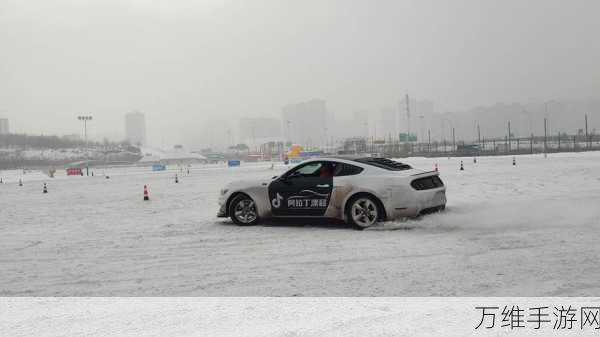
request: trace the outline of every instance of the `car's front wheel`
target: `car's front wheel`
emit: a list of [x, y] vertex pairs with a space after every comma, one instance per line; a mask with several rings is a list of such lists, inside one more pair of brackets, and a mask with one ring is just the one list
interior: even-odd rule
[[373, 197], [365, 195], [361, 195], [351, 199], [346, 210], [346, 217], [349, 224], [356, 229], [361, 230], [375, 225], [380, 220], [380, 209]]
[[254, 200], [248, 196], [243, 194], [241, 194], [233, 198], [230, 204], [229, 213], [232, 220], [235, 224], [245, 226], [249, 226], [257, 224], [259, 220], [257, 209]]

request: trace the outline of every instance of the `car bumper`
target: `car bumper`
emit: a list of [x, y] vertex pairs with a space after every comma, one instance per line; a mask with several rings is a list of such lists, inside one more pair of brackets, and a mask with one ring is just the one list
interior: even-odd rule
[[421, 214], [431, 213], [434, 211], [443, 210], [447, 202], [445, 192], [445, 188], [435, 189], [415, 192], [416, 194], [411, 197], [411, 201], [404, 200], [399, 203], [392, 203], [387, 211], [388, 219], [408, 217], [415, 217]]
[[226, 201], [224, 198], [220, 198], [219, 203], [219, 209], [217, 213], [217, 217], [223, 218], [228, 217], [228, 213], [226, 207]]
[[224, 206], [220, 208], [217, 213], [217, 217], [224, 218], [228, 217], [228, 215], [224, 208]]

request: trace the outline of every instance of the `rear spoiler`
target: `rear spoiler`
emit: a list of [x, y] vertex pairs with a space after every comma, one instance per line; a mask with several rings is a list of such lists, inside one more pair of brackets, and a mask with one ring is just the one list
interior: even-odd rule
[[439, 172], [434, 170], [435, 171], [430, 171], [414, 174], [410, 175], [413, 176], [414, 176], [429, 175], [427, 176], [434, 175], [439, 175]]

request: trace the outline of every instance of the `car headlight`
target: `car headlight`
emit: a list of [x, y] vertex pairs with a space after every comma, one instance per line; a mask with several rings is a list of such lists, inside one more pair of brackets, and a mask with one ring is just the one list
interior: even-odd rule
[[220, 192], [221, 195], [225, 195], [229, 190], [230, 189], [221, 189]]

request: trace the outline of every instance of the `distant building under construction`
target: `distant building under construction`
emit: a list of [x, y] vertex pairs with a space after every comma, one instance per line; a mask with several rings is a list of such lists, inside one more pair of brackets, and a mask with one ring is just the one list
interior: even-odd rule
[[6, 118], [0, 118], [0, 134], [9, 134], [9, 120]]

